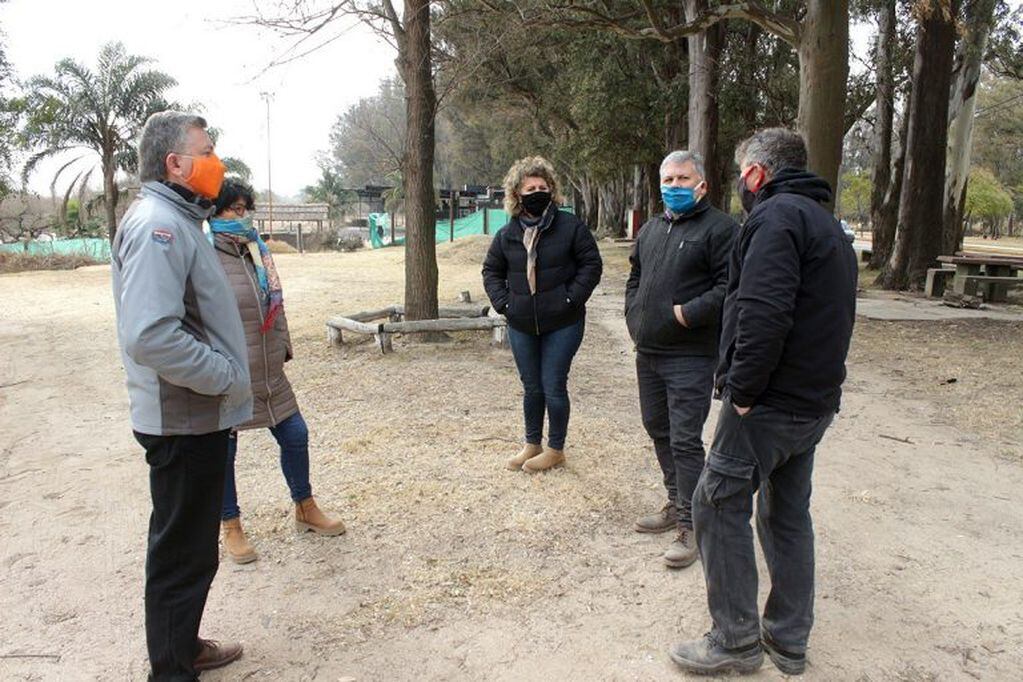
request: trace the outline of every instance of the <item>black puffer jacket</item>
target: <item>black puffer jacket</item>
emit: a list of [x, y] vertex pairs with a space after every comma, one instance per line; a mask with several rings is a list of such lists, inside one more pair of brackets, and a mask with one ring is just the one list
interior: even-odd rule
[[[729, 259], [738, 224], [730, 217], [703, 200], [690, 212], [671, 221], [662, 214], [651, 218], [642, 228], [630, 258], [631, 270], [626, 286], [625, 311], [629, 333], [638, 351], [651, 354], [717, 357], [721, 311], [728, 279]], [[680, 304], [688, 326], [684, 327], [675, 318], [673, 307]]]
[[539, 335], [573, 324], [584, 317], [586, 303], [601, 278], [602, 260], [595, 240], [587, 226], [575, 216], [566, 212], [556, 211], [552, 220], [544, 222], [536, 243], [536, 294], [531, 296], [526, 272], [527, 256], [523, 240], [523, 228], [518, 218], [513, 218], [495, 235], [483, 264], [482, 272], [485, 290], [495, 311], [504, 314], [510, 326], [521, 332]]
[[823, 205], [832, 198], [829, 183], [806, 171], [784, 169], [758, 192], [755, 204], [737, 239], [733, 252], [723, 318], [718, 388], [727, 390], [733, 403], [743, 408], [762, 404], [796, 414], [819, 416], [838, 411], [847, 355], [854, 322], [858, 268], [856, 256], [839, 223]]

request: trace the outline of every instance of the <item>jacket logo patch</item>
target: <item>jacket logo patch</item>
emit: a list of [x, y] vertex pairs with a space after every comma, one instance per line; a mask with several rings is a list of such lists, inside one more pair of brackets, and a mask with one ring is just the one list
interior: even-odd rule
[[173, 242], [175, 236], [170, 231], [162, 229], [157, 229], [152, 232], [152, 240], [161, 244], [169, 244]]

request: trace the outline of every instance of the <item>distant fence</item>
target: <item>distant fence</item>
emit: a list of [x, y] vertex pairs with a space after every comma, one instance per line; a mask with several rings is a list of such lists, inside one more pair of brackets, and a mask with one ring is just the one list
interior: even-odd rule
[[107, 239], [99, 238], [78, 238], [47, 241], [35, 241], [0, 244], [0, 252], [13, 253], [23, 253], [42, 256], [55, 255], [84, 255], [99, 261], [109, 261], [111, 257], [110, 243]]

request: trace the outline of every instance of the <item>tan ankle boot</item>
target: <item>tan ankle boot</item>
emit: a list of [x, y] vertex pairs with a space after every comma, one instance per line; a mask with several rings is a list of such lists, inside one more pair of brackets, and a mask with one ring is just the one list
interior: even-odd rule
[[528, 460], [542, 453], [543, 451], [542, 447], [537, 444], [526, 443], [518, 454], [506, 461], [506, 468], [513, 471], [517, 471], [522, 469], [524, 463]]
[[346, 528], [343, 522], [324, 513], [319, 509], [313, 497], [309, 497], [296, 503], [295, 512], [295, 521], [296, 529], [301, 532], [309, 531], [328, 536], [336, 536], [346, 533]]
[[222, 522], [224, 550], [233, 563], [244, 564], [254, 561], [259, 557], [247, 539], [241, 526], [239, 517]]
[[547, 448], [540, 454], [526, 461], [522, 466], [522, 470], [528, 473], [536, 473], [564, 465], [565, 459], [564, 451]]

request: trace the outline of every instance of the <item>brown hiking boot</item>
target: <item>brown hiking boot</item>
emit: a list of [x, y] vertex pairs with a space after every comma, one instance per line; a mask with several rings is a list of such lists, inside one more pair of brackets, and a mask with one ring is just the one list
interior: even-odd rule
[[309, 497], [296, 503], [295, 512], [295, 521], [296, 529], [301, 532], [312, 531], [318, 534], [329, 536], [336, 536], [346, 533], [346, 528], [343, 522], [324, 513], [319, 509], [313, 497]]
[[565, 459], [564, 451], [546, 448], [542, 453], [526, 461], [521, 468], [527, 473], [536, 473], [564, 465]]
[[225, 552], [229, 559], [237, 564], [245, 564], [255, 561], [258, 557], [257, 553], [247, 539], [240, 523], [239, 517], [222, 522], [223, 538], [223, 544]]
[[199, 672], [219, 668], [233, 662], [242, 656], [243, 650], [241, 644], [235, 643], [222, 644], [215, 641], [198, 638], [199, 652], [193, 663], [194, 671]]
[[673, 529], [677, 526], [678, 518], [678, 514], [676, 505], [674, 501], [669, 501], [660, 511], [640, 517], [635, 523], [634, 530], [641, 533], [661, 533], [669, 531]]
[[697, 560], [698, 556], [698, 549], [695, 542], [693, 529], [680, 525], [678, 527], [678, 533], [675, 539], [666, 551], [663, 556], [666, 565], [671, 568], [684, 568], [689, 566]]
[[539, 455], [543, 452], [543, 448], [538, 444], [526, 443], [518, 454], [513, 457], [508, 459], [506, 463], [506, 468], [513, 471], [517, 471], [521, 470], [524, 463], [528, 460]]

